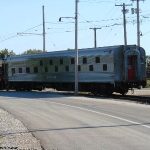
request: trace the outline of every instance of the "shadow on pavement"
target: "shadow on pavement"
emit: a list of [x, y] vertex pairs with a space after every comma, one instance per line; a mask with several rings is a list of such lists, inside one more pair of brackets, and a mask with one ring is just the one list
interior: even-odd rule
[[[1, 96], [4, 97], [21, 98], [28, 98], [32, 99], [47, 98], [54, 98], [65, 97], [72, 96], [70, 95], [72, 94], [64, 94], [59, 92], [45, 91], [33, 91], [27, 92], [29, 91], [0, 91], [0, 98]], [[73, 93], [72, 95], [73, 96]]]

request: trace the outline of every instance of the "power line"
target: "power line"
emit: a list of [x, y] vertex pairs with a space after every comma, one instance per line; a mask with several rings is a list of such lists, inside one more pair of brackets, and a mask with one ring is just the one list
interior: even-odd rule
[[[4, 42], [11, 39], [18, 37], [18, 34], [17, 33], [13, 35], [3, 39], [3, 40], [0, 41], [0, 43]], [[38, 27], [42, 25], [43, 24], [38, 24], [40, 25], [37, 25], [33, 27], [27, 29], [22, 32], [26, 32]]]
[[95, 3], [114, 3], [114, 1], [106, 0], [107, 1], [101, 0], [80, 0], [80, 2]]

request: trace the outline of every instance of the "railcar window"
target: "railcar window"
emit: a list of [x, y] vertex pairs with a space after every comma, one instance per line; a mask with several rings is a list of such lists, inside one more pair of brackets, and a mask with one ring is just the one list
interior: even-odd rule
[[53, 60], [49, 60], [49, 64], [52, 65], [53, 65]]
[[48, 72], [48, 67], [45, 67], [45, 72]]
[[94, 70], [93, 65], [90, 65], [89, 67], [89, 71], [93, 71]]
[[34, 73], [38, 73], [38, 67], [34, 67]]
[[15, 74], [15, 68], [12, 68], [11, 71], [12, 71], [12, 75]]
[[83, 64], [87, 64], [87, 58], [85, 56], [83, 59]]
[[44, 61], [40, 60], [40, 66], [43, 66], [43, 62]]
[[107, 64], [103, 64], [103, 71], [107, 71]]
[[66, 66], [65, 68], [66, 72], [69, 72], [69, 66]]
[[95, 63], [100, 63], [100, 57], [95, 57]]
[[60, 59], [60, 65], [63, 65], [63, 59]]
[[81, 71], [81, 67], [82, 66], [78, 65], [78, 71]]
[[22, 73], [22, 68], [20, 68], [18, 69], [19, 73]]
[[71, 64], [75, 64], [75, 59], [73, 58], [71, 58]]
[[28, 67], [26, 67], [26, 73], [30, 73], [30, 68]]
[[55, 66], [55, 72], [58, 72], [58, 66]]

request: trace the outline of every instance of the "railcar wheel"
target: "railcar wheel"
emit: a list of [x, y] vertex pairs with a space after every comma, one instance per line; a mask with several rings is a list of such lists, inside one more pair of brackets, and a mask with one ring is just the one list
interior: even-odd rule
[[108, 90], [107, 92], [106, 90], [106, 95], [109, 96], [111, 96], [113, 92], [112, 90]]
[[129, 92], [127, 91], [122, 91], [120, 94], [123, 96], [124, 96]]
[[90, 92], [95, 96], [99, 95], [99, 92], [95, 90], [95, 91]]

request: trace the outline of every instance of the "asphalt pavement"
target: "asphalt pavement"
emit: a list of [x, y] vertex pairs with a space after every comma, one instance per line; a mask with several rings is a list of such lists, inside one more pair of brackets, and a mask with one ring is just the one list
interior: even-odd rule
[[13, 92], [0, 92], [0, 107], [6, 110], [12, 114], [23, 123], [36, 138], [39, 139], [44, 149], [49, 150], [150, 150], [150, 106], [131, 102], [118, 100], [114, 100], [110, 98], [92, 98], [77, 96], [78, 97], [60, 94], [53, 92]]

